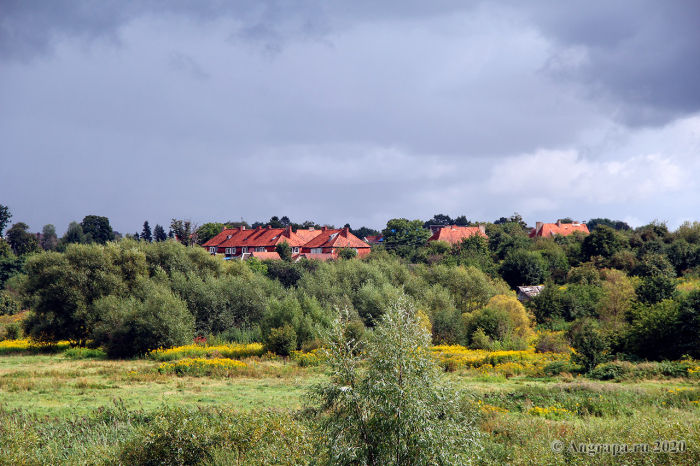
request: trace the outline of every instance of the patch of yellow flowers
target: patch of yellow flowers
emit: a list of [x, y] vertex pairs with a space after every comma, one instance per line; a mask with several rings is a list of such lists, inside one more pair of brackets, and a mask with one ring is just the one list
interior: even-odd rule
[[554, 406], [548, 407], [541, 407], [535, 406], [528, 410], [528, 414], [534, 416], [539, 417], [543, 417], [549, 419], [558, 419], [570, 417], [573, 413], [568, 410]]
[[54, 349], [60, 351], [70, 348], [70, 341], [60, 341], [54, 345], [43, 345], [28, 339], [20, 339], [18, 340], [6, 340], [0, 341], [0, 354], [6, 354], [27, 352], [40, 351], [43, 349], [48, 348]]
[[258, 357], [263, 356], [264, 352], [262, 343], [240, 344], [233, 344], [217, 345], [213, 346], [194, 344], [170, 348], [160, 348], [149, 352], [147, 357], [159, 361], [169, 361], [186, 358], [195, 358], [200, 357], [237, 359], [256, 356]]
[[432, 347], [433, 353], [445, 367], [456, 369], [477, 369], [484, 374], [494, 372], [498, 374], [538, 376], [543, 375], [543, 369], [549, 363], [557, 361], [569, 361], [571, 354], [563, 353], [536, 353], [533, 347], [520, 351], [494, 351], [469, 349], [463, 346], [455, 345], [442, 345]]
[[159, 366], [158, 370], [162, 373], [172, 373], [186, 375], [200, 376], [204, 375], [208, 376], [213, 375], [228, 375], [240, 369], [248, 367], [242, 361], [224, 358], [207, 359], [199, 358], [187, 358], [171, 363], [165, 362]]

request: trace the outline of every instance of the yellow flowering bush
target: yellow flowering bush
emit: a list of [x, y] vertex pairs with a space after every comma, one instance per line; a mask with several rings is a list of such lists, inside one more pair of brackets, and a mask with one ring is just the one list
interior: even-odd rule
[[200, 358], [204, 357], [215, 358], [224, 358], [237, 359], [256, 356], [259, 357], [265, 354], [262, 343], [240, 344], [233, 344], [215, 345], [213, 346], [194, 344], [170, 348], [160, 348], [149, 352], [147, 357], [159, 361], [169, 361], [187, 358]]
[[304, 367], [317, 366], [323, 363], [324, 359], [323, 356], [323, 352], [317, 348], [309, 352], [305, 353], [301, 351], [291, 351], [290, 358], [295, 361], [296, 361], [299, 366]]
[[157, 370], [162, 373], [173, 373], [178, 375], [207, 376], [219, 375], [220, 376], [231, 375], [244, 368], [248, 367], [246, 364], [238, 360], [223, 358], [208, 359], [198, 358], [187, 358], [172, 363], [166, 362], [162, 363]]

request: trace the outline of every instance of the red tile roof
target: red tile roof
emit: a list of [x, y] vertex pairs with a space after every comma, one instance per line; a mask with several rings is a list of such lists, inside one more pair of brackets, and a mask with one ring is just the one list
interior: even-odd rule
[[448, 225], [437, 230], [427, 241], [444, 241], [450, 244], [457, 244], [461, 243], [462, 239], [470, 237], [474, 235], [479, 235], [488, 240], [488, 236], [485, 234], [484, 227], [485, 226], [469, 227], [454, 225]]
[[284, 228], [259, 228], [251, 230], [240, 230], [229, 239], [220, 244], [219, 247], [273, 247], [286, 241], [291, 247], [299, 247], [304, 245], [305, 241], [295, 234], [290, 227]]
[[377, 235], [375, 236], [368, 236], [364, 237], [364, 240], [370, 244], [381, 244], [381, 241], [383, 237], [383, 235]]
[[323, 253], [303, 253], [292, 256], [294, 263], [300, 259], [305, 258], [311, 260], [317, 260], [324, 261], [337, 259], [337, 254]]
[[218, 246], [225, 241], [231, 236], [235, 234], [238, 230], [237, 228], [235, 229], [225, 229], [202, 245], [205, 248]]
[[276, 252], [251, 252], [250, 254], [249, 252], [249, 257], [253, 257], [258, 259], [261, 260], [265, 260], [269, 259], [274, 260], [279, 260], [281, 259], [278, 253]]
[[305, 248], [341, 248], [345, 247], [362, 249], [371, 247], [368, 244], [361, 240], [351, 233], [350, 233], [348, 227], [343, 229], [330, 229], [322, 230], [322, 233], [312, 240], [302, 246]]
[[586, 225], [582, 223], [573, 223], [569, 224], [559, 221], [556, 223], [550, 223], [536, 222], [536, 228], [532, 229], [529, 235], [530, 239], [537, 236], [546, 237], [551, 237], [555, 235], [567, 236], [577, 231], [583, 232], [585, 234], [589, 234], [589, 231]]
[[294, 233], [306, 243], [310, 241], [315, 238], [322, 233], [321, 229], [299, 229]]

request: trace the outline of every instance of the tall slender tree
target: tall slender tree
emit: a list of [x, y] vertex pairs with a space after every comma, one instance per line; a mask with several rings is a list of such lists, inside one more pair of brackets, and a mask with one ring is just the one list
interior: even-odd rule
[[145, 221], [143, 225], [143, 229], [140, 238], [145, 241], [150, 242], [152, 242], [152, 235], [150, 226], [148, 221]]
[[12, 215], [9, 210], [9, 207], [0, 204], [0, 237], [4, 236], [3, 235], [3, 232], [6, 226], [8, 225], [9, 221], [12, 217]]
[[157, 242], [161, 242], [166, 240], [167, 238], [167, 234], [166, 234], [164, 229], [161, 225], [157, 224], [155, 225], [153, 232], [153, 240]]

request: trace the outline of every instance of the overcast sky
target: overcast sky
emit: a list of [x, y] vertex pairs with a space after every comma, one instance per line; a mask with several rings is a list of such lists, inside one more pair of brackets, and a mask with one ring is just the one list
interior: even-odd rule
[[94, 214], [108, 217], [114, 229], [123, 233], [140, 231], [144, 220], [167, 227], [173, 218], [202, 222], [234, 220], [263, 221], [275, 215], [343, 226], [383, 228], [390, 218], [427, 219], [438, 213], [489, 222], [518, 211], [529, 224], [569, 217], [582, 221], [597, 217], [625, 220], [635, 227], [657, 219], [674, 228], [686, 220], [700, 220], [700, 2], [695, 0], [655, 1], [371, 1], [119, 1], [3, 0], [0, 4], [0, 204], [10, 206], [14, 222], [24, 221], [33, 232], [52, 222], [61, 236], [70, 222]]

